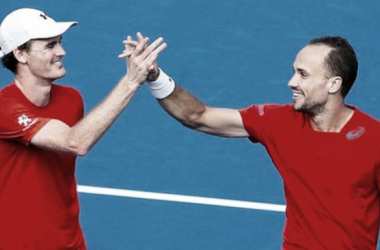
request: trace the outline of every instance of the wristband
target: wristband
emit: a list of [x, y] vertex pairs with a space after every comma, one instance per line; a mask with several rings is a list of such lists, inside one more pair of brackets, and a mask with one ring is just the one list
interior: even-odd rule
[[147, 84], [153, 96], [158, 99], [163, 99], [170, 95], [173, 91], [175, 87], [175, 83], [173, 79], [172, 79], [161, 69], [159, 69], [160, 71], [158, 78], [154, 81], [146, 81]]

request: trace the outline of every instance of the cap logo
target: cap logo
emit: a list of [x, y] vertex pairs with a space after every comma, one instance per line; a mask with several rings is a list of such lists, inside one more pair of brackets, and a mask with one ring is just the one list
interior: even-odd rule
[[46, 20], [47, 18], [46, 14], [40, 14], [40, 18], [41, 17]]

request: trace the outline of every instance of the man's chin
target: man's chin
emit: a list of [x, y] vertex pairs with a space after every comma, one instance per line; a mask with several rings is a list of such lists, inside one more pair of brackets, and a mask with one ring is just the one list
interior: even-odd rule
[[61, 74], [57, 74], [54, 76], [50, 77], [50, 80], [54, 81], [55, 80], [63, 78], [66, 74], [66, 71], [62, 72]]
[[295, 104], [297, 103], [293, 103], [293, 105], [292, 105], [294, 110], [297, 111], [299, 111], [300, 107]]
[[295, 105], [294, 103], [293, 106], [294, 111], [304, 113], [308, 113], [306, 109], [304, 107]]

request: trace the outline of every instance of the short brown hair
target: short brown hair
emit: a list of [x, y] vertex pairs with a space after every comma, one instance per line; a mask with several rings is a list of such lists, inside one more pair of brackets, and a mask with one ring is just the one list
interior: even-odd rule
[[[15, 57], [12, 51], [2, 58], [2, 63], [4, 68], [6, 68], [12, 72], [12, 73], [17, 74], [17, 69], [18, 61]], [[19, 46], [18, 47], [19, 50], [29, 51], [31, 47], [31, 44], [32, 40], [29, 41]]]
[[342, 79], [342, 88], [341, 93], [344, 98], [347, 95], [354, 83], [356, 79], [358, 70], [358, 62], [357, 57], [353, 48], [346, 39], [338, 36], [325, 36], [318, 38], [313, 39], [308, 43], [311, 45], [315, 45], [322, 44], [332, 48], [332, 49], [326, 57], [324, 61], [325, 65], [330, 72], [331, 76], [340, 76]]

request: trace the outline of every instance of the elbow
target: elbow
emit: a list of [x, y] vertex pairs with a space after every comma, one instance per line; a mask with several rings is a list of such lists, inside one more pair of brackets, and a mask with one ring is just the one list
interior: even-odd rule
[[199, 127], [201, 127], [200, 124], [197, 123], [189, 120], [184, 120], [179, 122], [185, 127], [193, 130], [198, 130]]
[[82, 157], [87, 155], [89, 151], [90, 150], [82, 149], [78, 149], [76, 152], [76, 156]]
[[82, 143], [77, 141], [70, 141], [68, 144], [69, 152], [77, 156], [78, 156], [82, 157], [87, 155], [90, 150], [91, 149]]
[[202, 119], [202, 115], [198, 114], [194, 114], [180, 120], [180, 122], [183, 126], [194, 130], [198, 130], [203, 126]]

